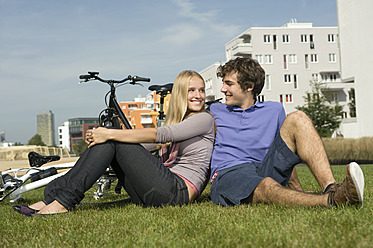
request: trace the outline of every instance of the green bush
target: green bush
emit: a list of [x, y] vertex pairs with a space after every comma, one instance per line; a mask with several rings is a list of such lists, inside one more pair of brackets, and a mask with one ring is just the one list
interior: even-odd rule
[[364, 137], [359, 139], [343, 138], [323, 138], [323, 142], [331, 164], [345, 164], [354, 161], [364, 164], [373, 162], [373, 137]]

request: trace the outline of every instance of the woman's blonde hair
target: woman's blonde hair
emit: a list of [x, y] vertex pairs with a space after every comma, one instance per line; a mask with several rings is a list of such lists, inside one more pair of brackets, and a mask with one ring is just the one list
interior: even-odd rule
[[[175, 80], [173, 85], [171, 97], [168, 110], [166, 115], [166, 119], [165, 124], [167, 126], [179, 123], [186, 118], [187, 112], [188, 101], [187, 99], [188, 95], [189, 83], [192, 77], [198, 77], [204, 82], [203, 77], [198, 73], [194, 71], [190, 70], [185, 70], [180, 73]], [[203, 108], [200, 110], [202, 111], [205, 109]]]

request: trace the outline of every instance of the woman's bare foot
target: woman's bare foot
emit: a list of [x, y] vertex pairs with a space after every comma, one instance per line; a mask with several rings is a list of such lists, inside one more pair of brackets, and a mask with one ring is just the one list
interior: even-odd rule
[[28, 206], [30, 208], [34, 210], [38, 211], [44, 208], [46, 205], [43, 201], [40, 201], [38, 202]]
[[69, 211], [62, 205], [57, 201], [55, 199], [53, 202], [47, 205], [38, 212], [37, 214], [48, 215], [46, 214], [50, 214], [65, 213]]

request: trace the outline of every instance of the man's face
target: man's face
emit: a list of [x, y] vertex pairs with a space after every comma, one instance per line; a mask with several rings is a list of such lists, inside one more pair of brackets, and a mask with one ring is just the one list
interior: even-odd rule
[[250, 88], [244, 91], [242, 89], [238, 82], [237, 77], [237, 73], [230, 73], [225, 76], [222, 81], [223, 81], [223, 85], [221, 89], [221, 93], [225, 94], [225, 103], [230, 106], [235, 106], [239, 107], [243, 109], [247, 109], [248, 108], [254, 104], [254, 102], [252, 94], [252, 88]]

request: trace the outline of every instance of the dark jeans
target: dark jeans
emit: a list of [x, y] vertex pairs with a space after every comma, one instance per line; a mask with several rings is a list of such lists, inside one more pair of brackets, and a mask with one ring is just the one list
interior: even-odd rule
[[75, 165], [67, 174], [54, 180], [47, 185], [44, 192], [44, 203], [48, 204], [56, 200], [68, 209], [72, 209], [84, 199], [84, 193], [88, 190], [105, 171], [108, 166], [111, 165], [133, 202], [147, 206], [176, 205], [188, 204], [189, 199], [188, 190], [186, 184], [180, 177], [173, 173], [167, 168], [154, 156], [139, 144], [132, 144], [116, 142], [108, 142], [90, 147], [84, 152]]

